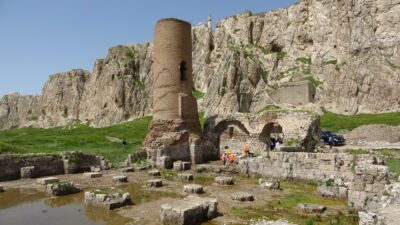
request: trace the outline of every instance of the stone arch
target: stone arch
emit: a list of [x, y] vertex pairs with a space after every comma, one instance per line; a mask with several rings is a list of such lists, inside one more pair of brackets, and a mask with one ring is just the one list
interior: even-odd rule
[[271, 139], [271, 135], [274, 134], [282, 134], [282, 139], [283, 137], [283, 129], [281, 125], [277, 122], [270, 122], [266, 124], [265, 124], [260, 134], [259, 135], [259, 140], [265, 144], [266, 144], [266, 150], [270, 150]]
[[219, 146], [220, 151], [224, 150], [224, 146], [229, 146], [230, 150], [236, 152], [240, 152], [243, 144], [246, 140], [249, 137], [250, 133], [246, 127], [245, 128], [244, 124], [239, 121], [235, 120], [225, 120], [218, 123], [213, 130], [213, 132], [216, 138], [217, 146]]

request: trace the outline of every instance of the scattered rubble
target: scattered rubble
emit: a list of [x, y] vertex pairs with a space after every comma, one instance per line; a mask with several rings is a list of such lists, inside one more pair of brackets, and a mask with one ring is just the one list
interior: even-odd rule
[[163, 183], [161, 179], [152, 179], [147, 181], [147, 186], [150, 187], [162, 187], [163, 185]]
[[194, 196], [189, 197], [181, 200], [177, 200], [173, 202], [165, 204], [161, 206], [161, 213], [160, 217], [162, 225], [199, 225], [208, 220], [212, 219], [217, 216], [218, 210], [218, 203], [216, 199], [208, 198], [202, 198]]
[[384, 218], [380, 217], [378, 214], [370, 212], [365, 212], [361, 211], [358, 213], [359, 217], [359, 225], [386, 225]]
[[190, 170], [191, 168], [191, 162], [187, 162], [177, 161], [173, 163], [173, 169], [176, 171], [181, 171]]
[[37, 179], [37, 183], [43, 185], [47, 185], [53, 183], [59, 182], [59, 179], [54, 177], [44, 177], [46, 178], [41, 178]]
[[128, 180], [127, 176], [119, 175], [120, 176], [115, 176], [112, 178], [113, 182], [119, 182], [124, 183], [128, 182]]
[[98, 172], [87, 172], [83, 174], [84, 177], [89, 178], [97, 178], [102, 177], [102, 173]]
[[265, 188], [271, 190], [281, 190], [280, 183], [280, 181], [276, 180], [270, 182], [264, 181], [264, 180], [260, 178], [259, 181], [259, 185], [261, 188]]
[[122, 168], [121, 171], [121, 172], [126, 173], [130, 172], [134, 172], [134, 168], [132, 167], [124, 167], [126, 168]]
[[93, 206], [100, 207], [104, 208], [108, 210], [112, 210], [123, 207], [127, 205], [131, 205], [132, 204], [131, 197], [129, 193], [108, 193], [100, 190], [96, 190], [92, 192], [85, 192], [85, 204], [92, 204]]
[[193, 180], [193, 174], [187, 173], [180, 173], [179, 175], [178, 173], [178, 177], [181, 181], [182, 180], [188, 181]]
[[241, 202], [250, 201], [254, 201], [254, 196], [252, 194], [244, 192], [236, 192], [231, 195], [232, 200], [240, 201]]
[[73, 186], [75, 185], [71, 182], [55, 182], [57, 183], [53, 183], [47, 184], [46, 189], [49, 194], [56, 196], [61, 196], [66, 195], [79, 193], [81, 190], [80, 188]]
[[215, 181], [217, 184], [224, 185], [233, 185], [234, 183], [234, 181], [232, 177], [224, 177], [218, 176], [220, 177], [215, 177]]
[[287, 222], [289, 221], [281, 220], [274, 221], [258, 220], [254, 220], [256, 221], [252, 221], [251, 220], [250, 225], [296, 225], [292, 223]]
[[299, 204], [297, 207], [301, 212], [309, 214], [315, 214], [313, 213], [319, 214], [323, 214], [326, 209], [326, 207], [324, 206], [313, 204]]
[[161, 172], [159, 170], [156, 169], [148, 171], [149, 176], [161, 176]]
[[203, 186], [196, 184], [186, 184], [188, 185], [184, 185], [184, 191], [188, 193], [198, 194], [202, 194], [204, 192], [203, 187]]
[[98, 166], [91, 166], [90, 169], [91, 172], [101, 172], [101, 168]]

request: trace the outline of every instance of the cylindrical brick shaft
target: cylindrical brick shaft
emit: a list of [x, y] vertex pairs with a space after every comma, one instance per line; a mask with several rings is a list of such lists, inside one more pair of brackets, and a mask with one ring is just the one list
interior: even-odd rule
[[177, 19], [169, 18], [160, 20], [156, 23], [154, 42], [153, 83], [153, 119], [158, 120], [173, 120], [177, 119], [188, 120], [198, 120], [197, 102], [192, 95], [192, 89], [193, 85], [192, 76], [192, 47], [191, 24], [187, 22]]

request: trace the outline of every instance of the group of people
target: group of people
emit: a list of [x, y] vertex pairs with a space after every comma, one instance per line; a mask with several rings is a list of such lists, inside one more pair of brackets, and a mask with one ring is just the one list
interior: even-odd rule
[[221, 159], [224, 165], [228, 162], [233, 163], [235, 161], [235, 157], [233, 153], [230, 151], [228, 146], [225, 146], [225, 148], [224, 152], [221, 157]]
[[282, 138], [278, 136], [277, 138], [272, 137], [270, 140], [270, 148], [271, 150], [275, 150], [276, 148], [278, 151], [280, 146], [283, 142]]
[[[224, 152], [221, 156], [221, 159], [224, 165], [228, 162], [233, 163], [234, 163], [235, 159], [235, 157], [234, 153], [232, 153], [228, 146], [225, 146], [225, 148]], [[248, 157], [252, 156], [252, 153], [250, 151], [250, 147], [248, 142], [246, 142], [243, 146], [243, 152], [246, 157]]]

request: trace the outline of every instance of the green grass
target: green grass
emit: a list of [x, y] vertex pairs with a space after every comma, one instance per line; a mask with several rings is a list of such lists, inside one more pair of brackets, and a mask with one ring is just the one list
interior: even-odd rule
[[194, 88], [192, 92], [193, 96], [196, 100], [200, 99], [204, 97], [205, 93], [204, 93], [200, 91], [195, 88]]
[[373, 114], [368, 114], [346, 115], [337, 114], [324, 110], [324, 115], [321, 116], [321, 128], [329, 130], [336, 131], [343, 129], [352, 130], [357, 127], [364, 125], [380, 124], [387, 125], [400, 126], [400, 112], [389, 113]]
[[337, 64], [337, 60], [335, 59], [333, 60], [331, 60], [324, 62], [326, 65], [330, 65], [328, 64], [332, 65], [336, 65]]
[[[305, 78], [311, 82], [315, 87], [317, 87], [322, 84], [322, 82], [314, 78], [313, 76], [309, 75], [305, 77]], [[307, 70], [306, 69], [305, 73], [309, 72]]]
[[[47, 129], [33, 128], [26, 128], [4, 131], [0, 132], [0, 153], [10, 152], [13, 153], [55, 153], [65, 151], [80, 150], [87, 153], [93, 153], [100, 154], [113, 163], [121, 162], [126, 159], [127, 155], [132, 152], [137, 150], [141, 147], [147, 132], [151, 117], [144, 117], [130, 122], [124, 123], [102, 128], [93, 128], [88, 125], [77, 123], [73, 128], [61, 127]], [[125, 139], [129, 143], [125, 146], [119, 142], [113, 142], [107, 139], [107, 137], [117, 138], [121, 140]]]
[[400, 160], [399, 158], [389, 157], [387, 158], [385, 158], [385, 164], [389, 167], [389, 171], [396, 174], [397, 175], [391, 177], [396, 180], [399, 178], [400, 172]]
[[199, 115], [200, 124], [202, 129], [204, 128], [204, 125], [206, 121], [206, 118], [204, 116], [204, 112], [200, 112]]
[[263, 109], [258, 112], [258, 113], [273, 112], [284, 112], [285, 110], [280, 107], [281, 106], [271, 105], [266, 105]]
[[310, 65], [312, 62], [311, 58], [301, 57], [295, 59], [297, 60], [295, 61], [303, 63], [304, 64]]
[[344, 208], [347, 206], [346, 201], [342, 200], [324, 198], [316, 194], [317, 187], [304, 182], [281, 182], [281, 187], [287, 191], [283, 196], [278, 196], [270, 201], [267, 201], [261, 204], [254, 204], [242, 207], [240, 206], [235, 206], [229, 209], [228, 213], [239, 218], [244, 220], [265, 219], [271, 220], [284, 219], [297, 224], [303, 225], [307, 225], [311, 223], [317, 225], [339, 225], [343, 224], [350, 225], [355, 225], [359, 223], [356, 215], [343, 214], [342, 212], [338, 211], [333, 213], [318, 215], [310, 215], [299, 212], [297, 208], [299, 203], [319, 204], [332, 208], [339, 207]]

